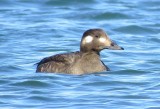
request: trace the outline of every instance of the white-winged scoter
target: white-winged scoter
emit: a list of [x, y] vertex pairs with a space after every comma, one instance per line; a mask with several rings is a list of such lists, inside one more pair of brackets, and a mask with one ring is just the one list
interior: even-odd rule
[[43, 72], [56, 73], [60, 73], [77, 74], [83, 74], [99, 72], [109, 70], [109, 69], [100, 59], [100, 51], [104, 49], [120, 50], [124, 50], [123, 48], [119, 46], [111, 40], [105, 32], [101, 29], [90, 29], [86, 31], [85, 31], [82, 37], [80, 47], [80, 51], [69, 53], [53, 55], [54, 56], [47, 57], [43, 59], [38, 63], [36, 72]]

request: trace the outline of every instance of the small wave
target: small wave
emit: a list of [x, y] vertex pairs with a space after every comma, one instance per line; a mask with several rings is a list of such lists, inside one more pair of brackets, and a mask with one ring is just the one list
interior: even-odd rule
[[149, 28], [135, 25], [128, 25], [130, 26], [125, 26], [114, 29], [116, 31], [125, 33], [134, 34], [148, 34], [151, 33], [149, 34], [154, 33], [154, 30]]
[[107, 13], [102, 13], [95, 16], [94, 18], [98, 20], [102, 20], [111, 19], [111, 20], [116, 19], [129, 19], [130, 17], [128, 15], [120, 13], [112, 12], [105, 12]]
[[37, 100], [44, 101], [47, 102], [45, 101], [49, 101], [52, 100], [48, 97], [47, 97], [40, 95], [33, 95], [27, 98], [28, 99], [32, 101]]
[[49, 84], [41, 81], [33, 80], [25, 80], [27, 81], [17, 82], [12, 84], [13, 86], [17, 86], [30, 87], [48, 87], [49, 85]]
[[149, 73], [149, 72], [141, 70], [138, 70], [129, 69], [125, 70], [113, 71], [109, 72], [109, 74], [113, 74], [124, 75], [142, 75], [148, 73]]
[[160, 105], [159, 107], [155, 106], [150, 106], [147, 108], [145, 109], [160, 109]]
[[0, 0], [0, 6], [7, 5], [11, 4], [12, 2], [9, 0]]
[[0, 80], [0, 84], [6, 85], [6, 84], [10, 83], [8, 80], [2, 79]]
[[149, 40], [152, 41], [153, 41], [153, 44], [155, 42], [159, 44], [160, 43], [160, 39], [155, 37], [153, 37]]
[[48, 2], [47, 0], [45, 4], [47, 5], [56, 6], [62, 6], [71, 5], [75, 5], [76, 3], [76, 5], [89, 3], [93, 3], [95, 1], [93, 0], [75, 0], [77, 1], [68, 0], [64, 1], [66, 0], [48, 0]]
[[3, 65], [5, 66], [0, 66], [0, 72], [8, 72], [15, 71], [19, 71], [24, 70], [18, 66], [14, 65], [6, 65], [8, 66]]

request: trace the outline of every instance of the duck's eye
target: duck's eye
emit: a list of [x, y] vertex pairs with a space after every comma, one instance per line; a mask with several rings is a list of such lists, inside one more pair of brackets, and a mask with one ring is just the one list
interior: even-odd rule
[[111, 45], [112, 46], [116, 45], [112, 42]]
[[101, 37], [97, 35], [94, 37], [99, 38]]

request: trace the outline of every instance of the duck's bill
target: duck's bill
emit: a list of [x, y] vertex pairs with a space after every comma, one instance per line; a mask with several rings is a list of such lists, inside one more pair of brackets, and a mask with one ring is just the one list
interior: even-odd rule
[[124, 50], [124, 48], [119, 46], [114, 42], [112, 42], [110, 46], [105, 47], [105, 49], [118, 50]]
[[110, 46], [105, 48], [105, 49], [116, 50], [124, 50], [124, 48], [116, 45], [117, 46]]

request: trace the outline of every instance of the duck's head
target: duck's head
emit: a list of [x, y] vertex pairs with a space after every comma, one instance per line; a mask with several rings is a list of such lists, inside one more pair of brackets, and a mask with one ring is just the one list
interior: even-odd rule
[[107, 34], [101, 29], [90, 29], [86, 31], [85, 31], [81, 40], [81, 42], [80, 51], [84, 52], [95, 51], [99, 53], [101, 50], [105, 49], [120, 50], [124, 50], [123, 48], [119, 46], [109, 38]]

